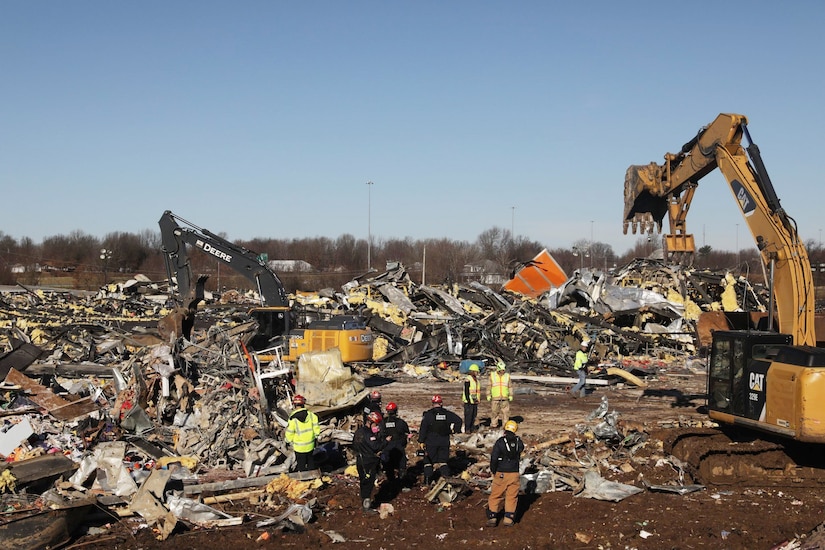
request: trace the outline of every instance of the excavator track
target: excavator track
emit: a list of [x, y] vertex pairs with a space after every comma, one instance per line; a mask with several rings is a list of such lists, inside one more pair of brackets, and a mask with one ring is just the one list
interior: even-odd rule
[[789, 442], [759, 439], [752, 435], [728, 432], [715, 428], [674, 429], [663, 437], [664, 450], [683, 462], [695, 482], [710, 485], [719, 485], [797, 487], [814, 487], [825, 486], [825, 450], [818, 446], [805, 446]]

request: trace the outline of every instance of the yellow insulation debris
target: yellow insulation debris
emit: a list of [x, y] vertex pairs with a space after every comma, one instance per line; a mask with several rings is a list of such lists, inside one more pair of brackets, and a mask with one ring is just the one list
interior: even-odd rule
[[290, 478], [287, 474], [281, 474], [280, 476], [270, 481], [265, 490], [267, 494], [281, 493], [286, 495], [289, 499], [294, 500], [298, 499], [311, 490], [320, 488], [324, 482], [322, 479], [318, 478], [311, 480], [301, 481]]

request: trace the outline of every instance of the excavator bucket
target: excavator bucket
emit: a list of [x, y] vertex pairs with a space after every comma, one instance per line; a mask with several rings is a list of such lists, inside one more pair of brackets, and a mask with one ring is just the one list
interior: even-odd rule
[[655, 226], [656, 232], [661, 232], [663, 220], [668, 211], [668, 200], [666, 196], [661, 195], [662, 183], [662, 166], [652, 163], [648, 165], [633, 165], [628, 168], [625, 176], [624, 199], [625, 203], [624, 212], [623, 233], [627, 234], [629, 228], [634, 233], [652, 233]]

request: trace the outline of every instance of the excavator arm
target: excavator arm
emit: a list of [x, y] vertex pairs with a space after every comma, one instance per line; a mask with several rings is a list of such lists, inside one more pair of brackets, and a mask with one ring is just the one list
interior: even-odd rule
[[[192, 246], [226, 264], [235, 271], [255, 283], [261, 300], [261, 306], [289, 307], [289, 303], [285, 288], [279, 278], [258, 254], [233, 243], [205, 229], [198, 227], [167, 210], [163, 214], [159, 221], [161, 232], [162, 244], [169, 280], [175, 279], [177, 283], [177, 293], [183, 301], [192, 291], [193, 278], [187, 246]], [[178, 222], [185, 224], [184, 228]]]
[[[751, 141], [745, 115], [723, 114], [705, 127], [676, 154], [666, 154], [664, 163], [632, 166], [626, 171], [625, 185], [624, 231], [652, 233], [654, 227], [661, 233], [663, 217], [667, 214], [670, 232], [664, 236], [663, 243], [668, 259], [674, 261], [691, 261], [695, 252], [694, 236], [687, 232], [686, 219], [699, 180], [718, 168], [726, 179], [759, 250], [764, 264], [770, 271], [772, 296], [775, 302], [780, 332], [791, 335], [797, 345], [815, 345], [814, 322], [814, 288], [809, 258], [797, 231], [796, 223], [783, 209], [764, 166], [758, 147]], [[743, 137], [748, 141], [747, 149], [742, 146]]]

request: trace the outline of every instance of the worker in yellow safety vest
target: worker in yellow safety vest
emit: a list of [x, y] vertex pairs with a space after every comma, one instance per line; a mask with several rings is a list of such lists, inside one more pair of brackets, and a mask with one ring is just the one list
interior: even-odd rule
[[306, 408], [306, 401], [304, 397], [296, 394], [292, 401], [296, 408], [290, 415], [285, 433], [285, 439], [287, 443], [291, 444], [296, 456], [296, 471], [305, 471], [315, 469], [313, 454], [317, 439], [320, 434], [320, 427], [317, 415]]
[[590, 344], [589, 340], [583, 340], [580, 345], [580, 349], [576, 353], [574, 359], [574, 364], [573, 368], [577, 375], [578, 379], [577, 383], [571, 388], [570, 393], [572, 397], [576, 398], [581, 397], [585, 397], [586, 393], [585, 386], [586, 382], [587, 366], [589, 359], [587, 352]]
[[464, 404], [464, 429], [465, 433], [470, 433], [475, 431], [475, 420], [477, 416], [478, 404], [481, 398], [481, 388], [478, 376], [480, 369], [479, 365], [474, 362], [468, 366], [468, 375], [464, 383], [462, 394], [462, 400]]
[[490, 373], [490, 383], [487, 393], [487, 400], [491, 402], [491, 428], [501, 428], [510, 418], [510, 403], [513, 399], [513, 390], [510, 375], [506, 370], [506, 364], [500, 358], [496, 365], [496, 369]]

